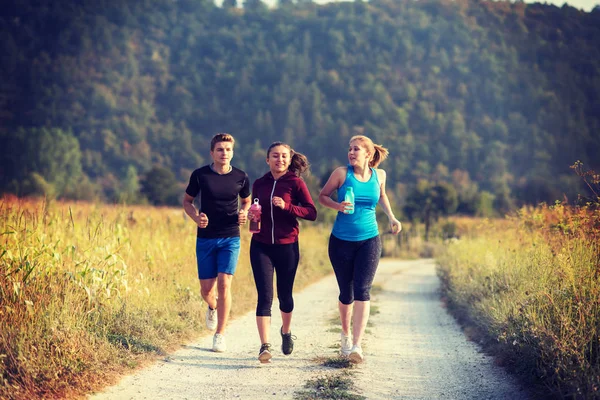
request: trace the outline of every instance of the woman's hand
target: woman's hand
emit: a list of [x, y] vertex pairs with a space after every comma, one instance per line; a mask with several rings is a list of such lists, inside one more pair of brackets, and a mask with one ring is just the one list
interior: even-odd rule
[[273, 205], [282, 209], [285, 209], [285, 204], [284, 200], [280, 197], [276, 196], [274, 196], [272, 200]]
[[402, 230], [402, 226], [400, 222], [394, 217], [393, 217], [389, 219], [389, 220], [391, 231], [391, 233], [396, 235], [397, 234]]
[[247, 213], [247, 219], [251, 221], [256, 221], [260, 217], [259, 213], [257, 216], [252, 210], [249, 210]]
[[346, 213], [354, 208], [354, 204], [350, 202], [345, 201], [341, 201], [343, 202], [338, 203], [338, 207], [337, 209], [339, 212]]

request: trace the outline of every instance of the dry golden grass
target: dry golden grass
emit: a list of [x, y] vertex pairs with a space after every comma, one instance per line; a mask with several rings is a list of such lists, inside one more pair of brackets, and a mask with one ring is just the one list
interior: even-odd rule
[[572, 208], [557, 204], [551, 207], [545, 206], [523, 209], [514, 217], [496, 221], [479, 221], [477, 229], [447, 246], [445, 253], [439, 256], [440, 272], [446, 294], [455, 310], [469, 321], [495, 347], [494, 351], [523, 378], [545, 385], [545, 392], [557, 397], [578, 398], [597, 398], [600, 384], [600, 210], [591, 208]]
[[[55, 398], [80, 395], [114, 380], [117, 374], [173, 349], [173, 345], [202, 334], [204, 305], [199, 294], [195, 256], [195, 226], [179, 208], [161, 208], [138, 206], [113, 206], [85, 203], [47, 203], [42, 201], [5, 198], [0, 203], [0, 389], [0, 398]], [[326, 248], [329, 229], [303, 222], [301, 237], [301, 262], [297, 278], [297, 290], [330, 271]], [[233, 285], [233, 301], [232, 316], [237, 316], [255, 307], [256, 295], [248, 255], [250, 235], [243, 229], [241, 255]]]

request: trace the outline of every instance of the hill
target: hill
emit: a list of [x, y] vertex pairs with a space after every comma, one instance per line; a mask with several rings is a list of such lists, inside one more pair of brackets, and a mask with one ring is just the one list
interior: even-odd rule
[[[391, 158], [383, 163], [397, 207], [420, 181], [449, 183], [458, 192], [458, 212], [481, 214], [486, 202], [497, 211], [506, 211], [520, 204], [574, 197], [582, 188], [569, 166], [578, 160], [597, 170], [600, 162], [600, 9], [585, 12], [566, 6], [468, 0], [378, 0], [325, 4], [283, 1], [273, 10], [259, 0], [247, 0], [243, 7], [231, 0], [218, 7], [206, 0], [122, 2], [89, 0], [61, 2], [25, 0], [6, 4], [0, 19], [1, 80], [0, 92], [0, 191], [24, 195], [43, 192], [60, 197], [177, 204], [191, 171], [207, 161], [209, 140], [215, 132], [231, 132], [237, 140], [234, 164], [246, 170], [253, 180], [265, 172], [264, 150], [273, 140], [284, 140], [311, 159], [314, 176], [310, 183], [315, 190], [333, 168], [345, 163], [346, 142], [353, 133], [363, 132], [390, 149]], [[159, 185], [164, 189], [158, 198], [151, 187]]]

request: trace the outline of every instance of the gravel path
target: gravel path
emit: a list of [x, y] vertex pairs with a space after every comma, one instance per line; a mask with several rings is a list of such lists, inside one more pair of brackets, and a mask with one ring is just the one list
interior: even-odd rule
[[[352, 370], [356, 393], [371, 399], [529, 399], [528, 395], [500, 368], [494, 365], [493, 360], [480, 352], [475, 344], [466, 340], [459, 327], [441, 305], [438, 290], [439, 284], [433, 260], [403, 261], [382, 259], [375, 282], [384, 289], [373, 295], [373, 305], [378, 312], [372, 316], [363, 346], [365, 362]], [[292, 331], [297, 338], [294, 354], [284, 357], [280, 351], [281, 341], [278, 332], [281, 322], [278, 312], [274, 313], [271, 336], [275, 349], [272, 364], [260, 364], [256, 358], [260, 345], [253, 311], [230, 322], [226, 335], [228, 347], [227, 353], [212, 353], [212, 335], [202, 337], [195, 343], [189, 344], [150, 367], [122, 379], [120, 383], [90, 397], [91, 400], [123, 399], [293, 399], [295, 392], [302, 389], [306, 381], [338, 370], [322, 367], [315, 358], [336, 356], [340, 333], [330, 331], [336, 326], [331, 319], [337, 315], [337, 288], [334, 276], [330, 275], [296, 295]], [[275, 301], [274, 310], [279, 310]]]

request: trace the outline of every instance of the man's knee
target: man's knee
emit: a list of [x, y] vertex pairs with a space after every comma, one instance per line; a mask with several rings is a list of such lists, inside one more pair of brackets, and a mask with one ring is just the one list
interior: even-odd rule
[[215, 281], [214, 279], [211, 279], [207, 280], [200, 280], [200, 287], [201, 295], [204, 297], [210, 296], [214, 289], [215, 285]]
[[217, 289], [219, 294], [223, 294], [224, 295], [228, 294], [229, 291], [231, 286], [231, 281], [232, 275], [224, 274], [220, 273], [217, 282]]

